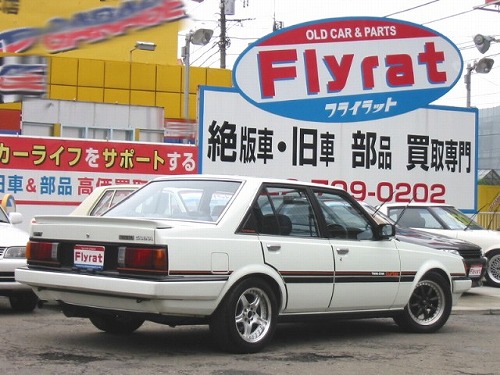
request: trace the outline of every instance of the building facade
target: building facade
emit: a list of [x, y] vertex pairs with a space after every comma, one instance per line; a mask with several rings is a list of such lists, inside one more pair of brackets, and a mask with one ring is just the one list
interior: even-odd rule
[[[141, 0], [133, 1], [111, 0], [106, 1], [82, 0], [67, 2], [56, 0], [45, 0], [42, 8], [38, 0], [16, 0], [8, 3], [13, 6], [0, 8], [0, 65], [3, 85], [0, 85], [0, 133], [22, 133], [22, 114], [23, 102], [34, 97], [54, 100], [111, 104], [140, 107], [149, 106], [163, 109], [164, 124], [192, 123], [196, 119], [197, 92], [199, 85], [232, 86], [230, 70], [184, 66], [178, 59], [178, 34], [183, 27], [186, 16], [183, 2], [179, 0]], [[188, 114], [186, 119], [184, 108], [186, 69], [189, 69]], [[139, 40], [155, 46], [153, 50], [138, 48]], [[57, 135], [57, 129], [66, 124], [57, 124], [52, 135]], [[86, 118], [81, 118], [82, 127], [86, 127]], [[19, 85], [27, 80], [29, 84]]]
[[478, 142], [478, 165], [479, 169], [488, 170], [500, 170], [500, 106], [489, 108], [479, 110]]

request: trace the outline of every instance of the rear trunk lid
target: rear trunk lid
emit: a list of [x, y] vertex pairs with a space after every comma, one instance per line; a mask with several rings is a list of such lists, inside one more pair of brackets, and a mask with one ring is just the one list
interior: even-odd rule
[[158, 229], [166, 229], [172, 227], [163, 221], [147, 219], [103, 217], [73, 216], [36, 216], [30, 228], [30, 236], [32, 240], [39, 240], [56, 239], [62, 241], [108, 242], [112, 242], [117, 244], [121, 243], [156, 244], [155, 231]]

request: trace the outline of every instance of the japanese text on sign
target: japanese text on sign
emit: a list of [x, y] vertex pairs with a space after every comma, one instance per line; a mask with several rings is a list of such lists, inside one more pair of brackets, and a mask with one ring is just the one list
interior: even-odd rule
[[184, 149], [178, 146], [165, 145], [125, 144], [108, 142], [104, 143], [96, 142], [87, 143], [81, 142], [66, 142], [62, 140], [45, 140], [41, 141], [32, 139], [21, 141], [15, 138], [2, 138], [0, 142], [0, 167], [8, 167], [25, 169], [38, 168], [53, 170], [68, 169], [75, 170], [109, 172], [132, 171], [152, 173], [192, 173], [196, 171], [196, 153], [194, 148]]
[[[209, 137], [206, 156], [212, 161], [252, 163], [259, 163], [266, 164], [273, 159], [275, 152], [285, 152], [290, 146], [292, 151], [290, 161], [292, 166], [317, 166], [321, 164], [328, 165], [335, 162], [335, 134], [328, 131], [321, 132], [316, 129], [311, 129], [296, 126], [292, 127], [292, 140], [275, 139], [274, 131], [266, 127], [262, 129], [254, 127], [241, 127], [225, 121], [220, 125], [214, 120], [208, 128]], [[406, 167], [409, 171], [418, 166], [423, 170], [446, 171], [452, 173], [471, 173], [471, 141], [448, 139], [435, 139], [423, 134], [409, 134], [407, 138], [407, 163]], [[352, 168], [379, 169], [390, 170], [392, 167], [391, 136], [385, 135], [380, 135], [376, 132], [362, 132], [358, 130], [352, 133]]]

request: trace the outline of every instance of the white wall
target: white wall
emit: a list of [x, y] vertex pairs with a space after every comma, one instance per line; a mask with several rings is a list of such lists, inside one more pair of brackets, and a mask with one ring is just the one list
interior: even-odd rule
[[[110, 104], [87, 102], [52, 100], [48, 99], [31, 99], [23, 102], [22, 111], [22, 135], [46, 135], [47, 127], [57, 123], [62, 125], [62, 132], [61, 136], [65, 136], [64, 127], [127, 130], [143, 129], [151, 131], [157, 131], [161, 136], [159, 140], [155, 137], [154, 142], [163, 141], [164, 117], [164, 108], [160, 107], [140, 106], [132, 106], [116, 104]], [[68, 129], [69, 133], [73, 137], [73, 132]], [[39, 134], [43, 126], [43, 134]]]

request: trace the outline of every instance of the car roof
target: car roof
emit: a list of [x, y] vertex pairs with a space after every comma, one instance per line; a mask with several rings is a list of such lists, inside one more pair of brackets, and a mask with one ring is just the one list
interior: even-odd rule
[[177, 179], [190, 179], [197, 180], [202, 179], [211, 180], [216, 179], [232, 181], [236, 180], [242, 182], [246, 181], [254, 183], [271, 183], [286, 184], [306, 186], [314, 187], [327, 188], [334, 190], [341, 191], [345, 191], [345, 190], [334, 186], [298, 180], [292, 179], [274, 178], [254, 176], [233, 175], [209, 174], [187, 174], [183, 175], [173, 175], [157, 177], [151, 181], [157, 181]]
[[114, 185], [105, 185], [99, 186], [94, 188], [93, 191], [114, 190], [118, 190], [122, 189], [124, 190], [137, 189], [143, 186], [143, 184], [118, 184]]
[[384, 207], [455, 207], [451, 204], [439, 203], [391, 203], [387, 203], [382, 206]]

